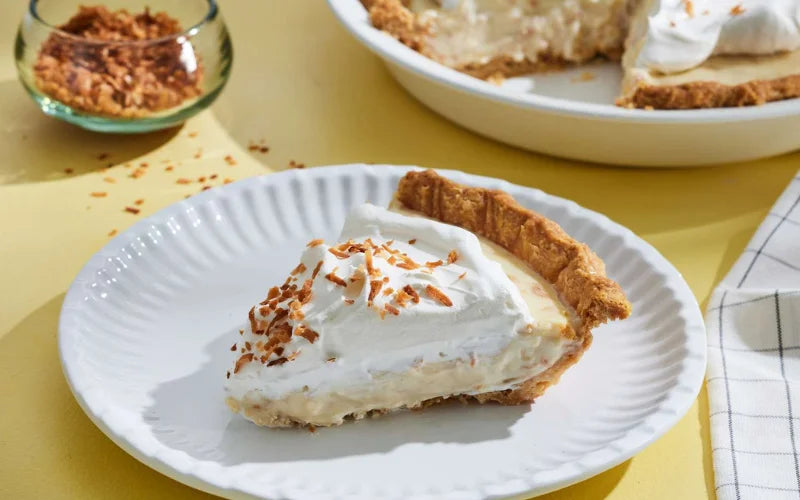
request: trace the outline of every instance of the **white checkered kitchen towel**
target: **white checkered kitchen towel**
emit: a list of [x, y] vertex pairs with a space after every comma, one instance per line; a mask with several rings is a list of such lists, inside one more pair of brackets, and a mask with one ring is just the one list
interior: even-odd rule
[[759, 228], [742, 255], [714, 292], [706, 315], [709, 355], [707, 379], [712, 450], [718, 499], [800, 499], [800, 345], [800, 176], [794, 178]]

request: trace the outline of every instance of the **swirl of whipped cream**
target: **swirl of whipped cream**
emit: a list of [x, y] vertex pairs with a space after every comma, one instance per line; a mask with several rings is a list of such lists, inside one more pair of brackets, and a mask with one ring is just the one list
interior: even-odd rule
[[[228, 380], [228, 395], [241, 398], [254, 391], [267, 398], [277, 398], [296, 391], [334, 391], [368, 382], [375, 374], [406, 370], [415, 363], [438, 362], [498, 353], [520, 335], [530, 331], [535, 322], [522, 296], [498, 263], [486, 257], [476, 236], [461, 228], [422, 218], [405, 216], [365, 203], [353, 210], [347, 219], [339, 240], [376, 249], [369, 252], [341, 251], [342, 245], [312, 242], [301, 257], [301, 263], [287, 282], [310, 286], [311, 293], [300, 309], [302, 314], [289, 315], [289, 326], [310, 329], [313, 333], [304, 337], [295, 333], [282, 349], [261, 361], [257, 351], [252, 361], [237, 367]], [[254, 307], [251, 320], [254, 326], [244, 333], [239, 345], [247, 344], [251, 348], [268, 337], [259, 328], [275, 318], [275, 309], [263, 309], [263, 303]], [[397, 296], [406, 286], [418, 297]], [[290, 362], [268, 364], [280, 357], [291, 357]], [[440, 292], [444, 298], [426, 292], [429, 286]], [[372, 281], [380, 281], [379, 290], [373, 291]], [[554, 360], [561, 353], [546, 353]]]
[[653, 0], [651, 4], [648, 21], [648, 33], [637, 59], [637, 66], [667, 74], [684, 71], [700, 65], [713, 55], [763, 55], [800, 49], [800, 0]]

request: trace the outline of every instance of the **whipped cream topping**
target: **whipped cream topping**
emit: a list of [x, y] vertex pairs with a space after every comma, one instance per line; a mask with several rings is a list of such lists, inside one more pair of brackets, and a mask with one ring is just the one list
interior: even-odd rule
[[648, 30], [635, 66], [666, 74], [684, 71], [699, 66], [713, 55], [766, 55], [800, 49], [800, 0], [652, 0], [648, 10]]
[[[478, 356], [494, 356], [516, 340], [553, 329], [548, 356], [554, 362], [563, 349], [557, 338], [562, 325], [538, 324], [517, 288], [498, 263], [484, 256], [478, 237], [464, 229], [423, 218], [406, 217], [366, 203], [356, 208], [347, 219], [337, 245], [330, 246], [315, 239], [301, 256], [301, 262], [283, 286], [270, 291], [268, 299], [251, 309], [251, 326], [232, 349], [237, 351], [235, 368], [231, 370], [227, 386], [228, 395], [240, 399], [250, 396], [275, 399], [297, 392], [315, 393], [345, 390], [387, 373], [407, 371], [412, 366], [452, 360], [472, 361]], [[277, 347], [272, 338], [284, 337]], [[507, 387], [481, 388], [491, 390]]]
[[509, 57], [516, 61], [538, 61], [543, 57], [578, 62], [589, 60], [597, 55], [616, 51], [621, 47], [625, 32], [625, 0], [411, 0], [410, 7], [418, 16], [419, 22], [428, 28], [427, 44], [434, 58], [447, 66], [458, 67], [470, 64], [485, 64], [497, 57]]

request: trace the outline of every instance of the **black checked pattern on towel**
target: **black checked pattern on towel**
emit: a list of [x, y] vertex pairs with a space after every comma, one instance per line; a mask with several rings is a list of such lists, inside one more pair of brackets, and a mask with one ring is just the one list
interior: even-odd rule
[[791, 183], [757, 231], [746, 250], [714, 293], [706, 315], [708, 331], [709, 365], [707, 384], [709, 395], [712, 445], [717, 496], [721, 499], [766, 498], [800, 498], [800, 346], [800, 185], [798, 176]]

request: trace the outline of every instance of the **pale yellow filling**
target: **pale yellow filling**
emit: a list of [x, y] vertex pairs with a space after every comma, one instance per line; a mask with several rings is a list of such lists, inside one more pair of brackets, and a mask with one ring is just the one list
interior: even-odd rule
[[563, 338], [545, 337], [531, 334], [521, 336], [514, 340], [498, 354], [490, 358], [421, 364], [403, 372], [390, 372], [373, 375], [369, 383], [317, 394], [301, 391], [289, 394], [279, 399], [245, 399], [241, 401], [229, 397], [227, 401], [229, 406], [257, 424], [273, 427], [289, 426], [298, 423], [306, 423], [318, 426], [340, 425], [347, 415], [360, 418], [372, 410], [387, 410], [417, 407], [421, 402], [443, 395], [455, 395], [486, 392], [520, 383], [552, 365], [567, 351], [575, 349], [577, 345]]
[[461, 67], [470, 64], [485, 64], [497, 57], [508, 57], [516, 61], [539, 61], [543, 56], [574, 62], [586, 61], [600, 54], [617, 52], [622, 43], [626, 28], [625, 0], [411, 0], [410, 7], [418, 16], [419, 21], [427, 27], [429, 35], [426, 41], [431, 57], [448, 66]]

